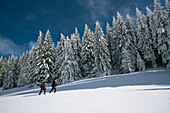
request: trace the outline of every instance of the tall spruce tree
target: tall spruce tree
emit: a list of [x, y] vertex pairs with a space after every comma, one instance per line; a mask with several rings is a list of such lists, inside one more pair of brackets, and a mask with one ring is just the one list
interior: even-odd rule
[[111, 43], [112, 33], [112, 29], [109, 24], [110, 23], [107, 23], [106, 28], [106, 39], [108, 46], [108, 47], [110, 54], [112, 50], [111, 49]]
[[[80, 35], [78, 31], [77, 26], [75, 29], [75, 33], [72, 34], [71, 41], [71, 46], [72, 46], [75, 58], [75, 59], [78, 63], [80, 66], [81, 52], [82, 47], [81, 44]], [[73, 42], [73, 43], [72, 44], [72, 42]]]
[[121, 13], [117, 12], [117, 20], [115, 26], [114, 33], [114, 37], [113, 37], [115, 40], [114, 45], [115, 43], [114, 58], [114, 68], [119, 71], [120, 71], [121, 66], [122, 54], [123, 45], [124, 45], [126, 40], [125, 33], [125, 27], [124, 23], [123, 18], [120, 14]]
[[18, 85], [17, 83], [18, 87], [26, 85], [30, 83], [28, 76], [29, 78], [29, 66], [27, 60], [28, 52], [27, 52], [25, 53], [24, 53], [20, 56], [19, 61], [19, 65], [21, 68], [18, 79]]
[[2, 56], [0, 59], [0, 89], [3, 85], [4, 81], [5, 74], [6, 76], [6, 72], [5, 69], [6, 71], [5, 65], [5, 61]]
[[68, 39], [68, 35], [65, 42], [65, 48], [64, 52], [65, 51], [64, 55], [65, 57], [64, 61], [58, 71], [59, 71], [61, 76], [60, 79], [62, 80], [62, 84], [68, 83], [71, 82], [78, 80], [82, 78], [80, 69], [78, 64], [76, 60], [75, 59], [72, 47], [71, 48], [69, 37]]
[[154, 18], [153, 19], [154, 13], [147, 7], [146, 6], [147, 14], [147, 23], [150, 34], [151, 37], [150, 38], [152, 41], [152, 46], [154, 50], [155, 54], [156, 52], [157, 45], [156, 47], [157, 44], [156, 43], [156, 38], [157, 34], [156, 36], [157, 32], [156, 34], [156, 28]]
[[29, 78], [31, 82], [31, 83], [35, 84], [39, 84], [43, 81], [46, 81], [47, 77], [48, 78], [46, 73], [45, 72], [46, 68], [45, 63], [45, 49], [44, 44], [43, 35], [41, 31], [39, 31], [39, 36], [37, 40], [36, 47], [33, 47], [31, 51], [30, 52], [29, 58], [27, 58], [32, 60], [30, 61], [29, 62], [30, 66], [31, 66], [30, 70], [30, 74], [31, 74]]
[[166, 12], [164, 8], [162, 7], [164, 6], [161, 6], [160, 0], [154, 0], [154, 19], [157, 31], [157, 35], [156, 33], [157, 37], [156, 35], [157, 41], [156, 39], [157, 43], [156, 44], [157, 48], [158, 52], [157, 50], [158, 55], [157, 58], [159, 63], [165, 63], [165, 64], [167, 63], [168, 51], [168, 33], [167, 29], [166, 29], [168, 25], [166, 16]]
[[65, 46], [66, 41], [65, 43], [66, 40], [64, 35], [62, 33], [61, 35], [60, 42], [58, 42], [55, 50], [56, 57], [55, 60], [55, 67], [54, 74], [55, 72], [55, 76], [58, 80], [61, 76], [61, 72], [60, 74], [59, 69], [62, 65], [62, 64], [65, 60], [65, 48], [66, 44]]
[[[110, 57], [111, 63], [112, 61], [113, 63], [112, 52], [112, 44], [113, 46], [112, 42], [113, 30], [110, 26], [109, 23], [107, 23], [106, 28], [106, 40], [108, 45], [108, 49], [111, 56]], [[111, 64], [111, 66], [113, 66], [112, 63]]]
[[137, 22], [137, 37], [138, 43], [137, 45], [139, 49], [140, 54], [142, 55], [144, 60], [146, 61], [144, 62], [151, 62], [153, 67], [156, 68], [157, 66], [155, 60], [156, 62], [156, 57], [154, 52], [152, 44], [152, 40], [149, 29], [147, 24], [147, 20], [146, 16], [141, 13], [138, 8], [136, 8]]
[[170, 0], [166, 0], [165, 4], [166, 6], [166, 10], [167, 14], [166, 12], [167, 16], [167, 21], [168, 25], [166, 29], [168, 36], [168, 50], [167, 55], [168, 53], [167, 58], [168, 62], [167, 65], [167, 69], [170, 69]]
[[96, 23], [94, 38], [94, 44], [93, 48], [95, 60], [95, 66], [92, 72], [92, 76], [94, 77], [105, 76], [111, 73], [110, 57], [109, 51], [107, 45], [106, 38], [105, 40], [104, 35], [101, 27], [98, 21]]
[[85, 77], [90, 78], [91, 76], [91, 71], [93, 70], [95, 61], [94, 60], [93, 46], [94, 44], [94, 37], [91, 31], [87, 25], [85, 25], [84, 34], [83, 33], [82, 44], [82, 49], [81, 56], [82, 54], [81, 59], [81, 66], [82, 76]]
[[50, 34], [49, 30], [47, 30], [45, 39], [44, 44], [44, 54], [43, 58], [44, 62], [43, 60], [44, 66], [44, 74], [48, 77], [48, 81], [51, 81], [52, 78], [53, 80], [54, 76], [53, 74], [54, 68], [55, 57], [54, 44]]
[[20, 69], [19, 71], [18, 66], [19, 68], [18, 64], [18, 60], [19, 62], [18, 57], [12, 55], [11, 58], [8, 59], [8, 70], [7, 68], [8, 73], [6, 77], [5, 75], [5, 80], [3, 85], [3, 89], [9, 89], [17, 87], [18, 77]]
[[137, 43], [136, 32], [136, 28], [130, 16], [128, 14], [126, 18], [125, 28], [125, 32], [126, 40], [124, 46], [123, 44], [122, 56], [123, 58], [122, 59], [121, 72], [125, 73], [126, 72], [134, 72], [136, 69], [137, 53], [138, 49], [137, 48]]
[[116, 57], [116, 53], [115, 55], [117, 46], [116, 43], [116, 39], [117, 41], [116, 36], [117, 32], [116, 31], [117, 26], [117, 22], [115, 18], [116, 17], [113, 17], [112, 26], [112, 35], [110, 40], [111, 44], [110, 42], [111, 46], [110, 44], [111, 48], [111, 64], [114, 70], [115, 68], [116, 70], [116, 59], [115, 61]]

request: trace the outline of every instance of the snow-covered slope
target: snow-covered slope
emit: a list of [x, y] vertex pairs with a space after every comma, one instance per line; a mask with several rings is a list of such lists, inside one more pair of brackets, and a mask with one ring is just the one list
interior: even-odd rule
[[[57, 87], [57, 91], [58, 92], [44, 95], [38, 95], [39, 87], [27, 88], [27, 86], [6, 91], [0, 93], [0, 113], [169, 113], [170, 111], [170, 71], [166, 71], [162, 70], [163, 71], [151, 71], [138, 73], [118, 75], [114, 75], [110, 76], [97, 78], [93, 79], [87, 79], [78, 81]], [[47, 91], [51, 90], [48, 86]]]

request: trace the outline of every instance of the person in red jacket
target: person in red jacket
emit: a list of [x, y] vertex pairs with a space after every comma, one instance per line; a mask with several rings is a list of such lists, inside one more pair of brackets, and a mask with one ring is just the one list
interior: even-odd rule
[[45, 82], [43, 82], [40, 87], [41, 88], [39, 94], [40, 96], [42, 91], [43, 89], [44, 91], [44, 96], [46, 93], [46, 86]]

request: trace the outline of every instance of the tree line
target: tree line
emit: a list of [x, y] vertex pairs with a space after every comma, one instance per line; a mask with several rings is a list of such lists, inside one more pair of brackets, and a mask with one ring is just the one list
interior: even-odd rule
[[40, 30], [36, 45], [32, 47], [32, 49], [24, 53], [19, 57], [13, 55], [7, 59], [2, 57], [0, 59], [0, 87], [4, 90], [16, 87], [19, 87], [30, 84], [38, 84], [44, 81], [47, 82], [51, 82], [55, 78], [60, 79], [63, 84], [78, 80], [84, 78], [91, 78], [110, 75], [115, 70], [121, 73], [130, 73], [138, 71], [143, 71], [148, 68], [152, 68], [156, 69], [161, 66], [165, 68], [170, 69], [170, 0], [165, 0], [165, 6], [161, 6], [160, 0], [154, 0], [154, 9], [153, 11], [146, 6], [146, 15], [141, 12], [137, 7], [136, 10], [136, 22], [134, 23], [131, 17], [127, 14], [125, 21], [119, 12], [117, 12], [117, 18], [113, 17], [113, 21], [111, 27], [107, 22], [106, 29], [106, 35], [105, 37], [101, 26], [98, 20], [95, 24], [95, 29], [93, 32], [86, 24], [84, 31], [82, 38], [81, 39], [77, 28], [75, 28], [75, 33], [71, 34], [71, 37], [65, 36], [62, 33], [60, 40], [55, 47], [51, 36], [49, 30], [46, 32], [45, 37]]

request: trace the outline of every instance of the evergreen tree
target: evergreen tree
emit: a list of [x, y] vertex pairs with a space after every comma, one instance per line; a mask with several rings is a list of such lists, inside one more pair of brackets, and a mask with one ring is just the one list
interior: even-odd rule
[[109, 24], [110, 23], [107, 23], [106, 28], [106, 39], [108, 46], [109, 51], [111, 54], [111, 43], [112, 33], [112, 29]]
[[167, 69], [170, 69], [170, 0], [166, 0], [165, 4], [166, 6], [166, 10], [167, 14], [166, 12], [167, 16], [167, 21], [168, 25], [166, 29], [168, 36], [168, 50], [167, 55], [168, 53], [167, 58], [168, 62], [167, 65]]
[[44, 62], [43, 60], [44, 66], [44, 71], [43, 72], [48, 78], [50, 80], [55, 77], [53, 75], [54, 67], [55, 57], [54, 44], [51, 37], [49, 30], [47, 30], [47, 31], [44, 43], [44, 54], [43, 58]]
[[112, 35], [110, 40], [111, 44], [110, 42], [111, 46], [110, 44], [111, 50], [111, 64], [114, 70], [115, 68], [116, 70], [116, 59], [115, 61], [116, 57], [116, 53], [115, 55], [117, 46], [116, 43], [116, 39], [117, 41], [116, 37], [117, 33], [116, 30], [117, 26], [117, 22], [115, 18], [116, 17], [113, 17], [112, 28]]
[[75, 58], [75, 59], [78, 63], [80, 66], [81, 52], [81, 48], [82, 50], [81, 44], [80, 35], [77, 28], [75, 28], [75, 34], [74, 32], [71, 36], [71, 42], [70, 43], [73, 50], [73, 51]]
[[129, 43], [130, 40], [128, 40], [124, 43], [126, 44], [122, 47], [122, 58], [121, 62], [120, 71], [123, 73], [129, 73], [130, 71], [130, 73], [134, 72], [135, 68], [135, 65], [133, 64], [134, 62], [132, 60], [132, 53], [131, 53], [129, 48], [130, 44], [129, 46], [130, 41]]
[[114, 34], [113, 38], [115, 39], [114, 46], [115, 44], [114, 57], [114, 69], [118, 70], [119, 72], [121, 67], [122, 53], [122, 49], [124, 48], [122, 48], [125, 43], [126, 39], [125, 34], [125, 28], [123, 19], [119, 12], [117, 12], [117, 21], [115, 25]]
[[0, 84], [1, 90], [4, 90], [3, 86], [4, 86], [8, 73], [7, 68], [8, 70], [7, 60], [2, 58], [1, 56], [1, 59], [0, 64], [1, 62], [0, 66], [1, 64], [0, 69]]
[[59, 69], [64, 61], [65, 59], [65, 45], [66, 41], [65, 43], [66, 40], [64, 35], [62, 33], [61, 35], [60, 42], [58, 42], [55, 50], [56, 54], [55, 63], [55, 71], [54, 69], [55, 76], [58, 80], [61, 76], [60, 74], [61, 74], [59, 71]]
[[85, 77], [90, 78], [91, 76], [91, 71], [93, 70], [95, 61], [94, 60], [93, 46], [94, 44], [94, 37], [91, 31], [87, 25], [85, 25], [85, 28], [82, 40], [82, 51], [81, 56], [82, 54], [81, 59], [81, 66], [82, 76]]
[[156, 52], [157, 45], [156, 42], [156, 28], [154, 18], [153, 19], [154, 13], [147, 7], [146, 6], [147, 14], [147, 23], [150, 34], [150, 38], [152, 41], [152, 46], [154, 50], [155, 54]]
[[30, 82], [28, 76], [29, 78], [29, 66], [27, 60], [28, 52], [25, 53], [27, 54], [24, 53], [20, 56], [19, 61], [19, 65], [21, 69], [20, 70], [19, 77], [18, 78], [18, 82], [17, 86], [20, 86], [18, 87], [23, 86], [29, 84]]
[[111, 56], [110, 55], [111, 62], [113, 62], [112, 53], [112, 44], [113, 46], [112, 41], [113, 32], [111, 31], [113, 31], [109, 24], [110, 23], [107, 23], [106, 28], [106, 39], [108, 46], [109, 52]]
[[156, 64], [155, 59], [156, 61], [156, 55], [155, 57], [154, 51], [152, 47], [153, 47], [152, 45], [152, 41], [151, 37], [147, 23], [146, 16], [144, 15], [136, 8], [137, 18], [137, 35], [138, 43], [137, 45], [139, 49], [140, 54], [144, 57], [142, 58], [146, 60], [144, 61], [150, 61], [152, 62], [152, 66], [155, 68], [157, 67]]
[[4, 70], [6, 70], [5, 65], [5, 61], [2, 56], [0, 59], [0, 89], [3, 85], [4, 81], [4, 76], [6, 75], [6, 71]]
[[123, 69], [121, 69], [123, 73], [128, 72], [132, 72], [136, 70], [136, 66], [137, 50], [138, 52], [137, 45], [136, 32], [136, 28], [130, 16], [128, 15], [127, 15], [125, 27], [125, 32], [126, 40], [124, 46], [123, 44], [122, 58], [123, 56], [122, 60], [122, 64], [121, 68]]
[[36, 59], [35, 61], [36, 55], [35, 48], [33, 45], [32, 49], [28, 52], [28, 57], [27, 61], [28, 65], [28, 74], [29, 72], [28, 79], [29, 83], [36, 83], [35, 78], [34, 80], [35, 75], [36, 65]]
[[46, 73], [45, 72], [46, 68], [45, 65], [45, 49], [44, 44], [43, 35], [41, 31], [39, 31], [39, 38], [38, 36], [36, 47], [33, 47], [31, 51], [30, 52], [28, 60], [29, 60], [30, 70], [30, 75], [29, 79], [31, 83], [36, 84], [40, 84], [40, 83], [48, 78]]
[[70, 40], [67, 38], [69, 37], [67, 37], [65, 45], [65, 57], [64, 61], [58, 71], [59, 71], [61, 76], [60, 79], [62, 80], [62, 84], [68, 83], [71, 82], [78, 80], [82, 78], [80, 69], [78, 64], [76, 60], [75, 59], [74, 55], [73, 50], [70, 44]]
[[109, 51], [107, 47], [107, 43], [105, 37], [104, 39], [104, 35], [101, 27], [100, 26], [99, 22], [97, 20], [96, 24], [94, 38], [94, 46], [93, 48], [95, 60], [95, 66], [92, 72], [92, 76], [94, 77], [105, 76], [111, 73], [110, 57]]
[[154, 19], [157, 31], [156, 38], [157, 38], [156, 42], [157, 40], [157, 47], [158, 53], [157, 51], [158, 55], [158, 62], [165, 63], [167, 63], [168, 51], [168, 32], [166, 28], [167, 28], [168, 24], [167, 18], [166, 17], [166, 13], [165, 9], [161, 6], [160, 1], [161, 0], [154, 0]]
[[19, 72], [21, 70], [18, 69], [19, 65], [18, 67], [18, 60], [19, 62], [18, 57], [16, 57], [12, 55], [11, 58], [8, 59], [8, 70], [7, 68], [8, 73], [6, 77], [4, 82], [3, 89], [8, 89], [17, 87], [18, 78]]

